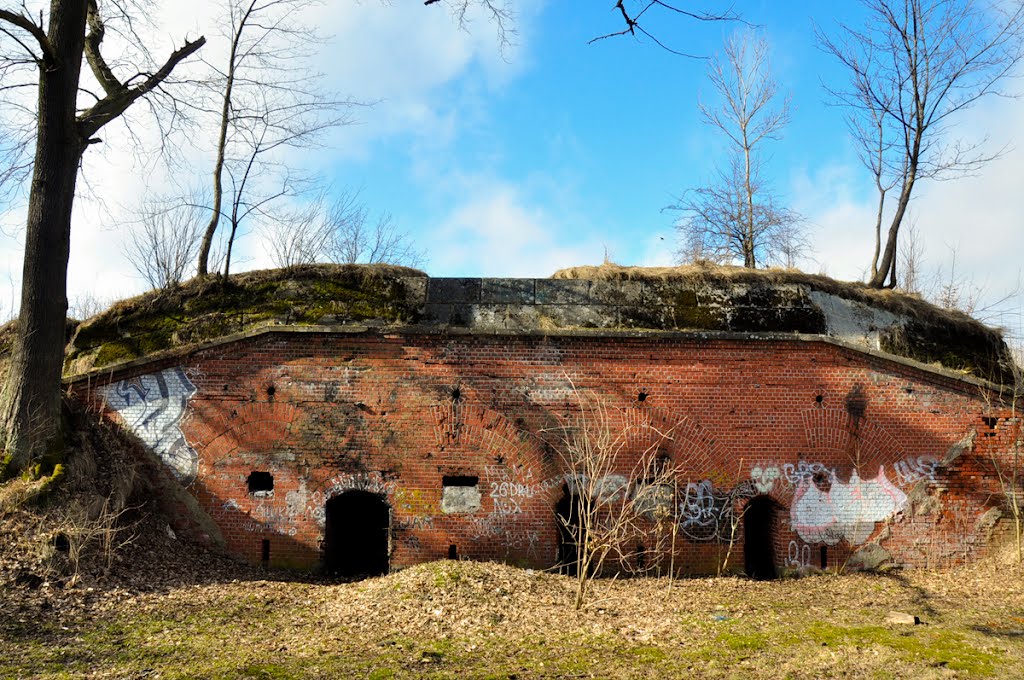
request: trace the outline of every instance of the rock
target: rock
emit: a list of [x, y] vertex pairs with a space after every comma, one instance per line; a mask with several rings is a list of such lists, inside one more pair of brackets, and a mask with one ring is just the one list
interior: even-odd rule
[[886, 623], [905, 625], [916, 625], [921, 623], [921, 620], [916, 616], [904, 612], [890, 611], [886, 619]]
[[853, 554], [847, 563], [847, 567], [853, 570], [870, 571], [877, 571], [890, 564], [892, 558], [890, 553], [877, 543], [872, 542], [864, 545]]

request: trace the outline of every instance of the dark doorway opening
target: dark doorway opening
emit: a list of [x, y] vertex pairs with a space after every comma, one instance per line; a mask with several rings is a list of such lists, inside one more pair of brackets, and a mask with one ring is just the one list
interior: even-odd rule
[[768, 496], [758, 496], [749, 501], [744, 512], [744, 553], [746, 574], [751, 578], [759, 580], [767, 580], [776, 578], [775, 549], [774, 545], [777, 507], [777, 503]]
[[352, 490], [329, 499], [326, 504], [324, 554], [325, 569], [328, 576], [348, 578], [382, 575], [388, 572], [389, 560], [390, 507], [381, 496], [363, 490]]
[[579, 500], [575, 494], [570, 493], [568, 485], [563, 485], [561, 498], [556, 505], [555, 510], [558, 533], [557, 556], [557, 567], [560, 573], [573, 576], [578, 573], [579, 553], [579, 547], [578, 542], [581, 537], [579, 513]]

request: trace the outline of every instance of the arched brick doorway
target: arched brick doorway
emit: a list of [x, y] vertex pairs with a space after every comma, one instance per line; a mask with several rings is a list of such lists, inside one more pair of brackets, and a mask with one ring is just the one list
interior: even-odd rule
[[751, 578], [759, 580], [767, 580], [776, 578], [777, 572], [775, 554], [775, 537], [779, 505], [766, 494], [750, 499], [745, 508], [743, 517], [745, 573]]
[[329, 499], [326, 504], [324, 557], [325, 571], [329, 576], [347, 578], [382, 575], [389, 571], [389, 545], [391, 509], [382, 496], [364, 490], [351, 490]]

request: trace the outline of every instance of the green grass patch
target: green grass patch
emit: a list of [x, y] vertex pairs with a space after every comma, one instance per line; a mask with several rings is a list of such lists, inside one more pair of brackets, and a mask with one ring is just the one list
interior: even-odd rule
[[962, 634], [942, 629], [931, 629], [916, 627], [904, 631], [881, 626], [841, 626], [823, 622], [814, 622], [807, 627], [806, 632], [812, 642], [833, 647], [850, 646], [866, 648], [876, 645], [898, 650], [907, 661], [922, 662], [930, 666], [947, 668], [972, 674], [987, 676], [994, 674], [1000, 657], [996, 654], [979, 649]]

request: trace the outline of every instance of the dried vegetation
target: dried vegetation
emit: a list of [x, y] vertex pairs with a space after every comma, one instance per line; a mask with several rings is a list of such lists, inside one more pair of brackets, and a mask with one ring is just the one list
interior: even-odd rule
[[[595, 579], [586, 606], [574, 612], [578, 584], [570, 577], [490, 563], [446, 561], [423, 564], [387, 576], [354, 582], [334, 582], [242, 565], [167, 532], [167, 521], [147, 481], [152, 475], [134, 444], [106, 427], [80, 427], [60, 487], [42, 495], [14, 480], [0, 490], [0, 678], [118, 677], [204, 678], [467, 677], [522, 678], [559, 677], [742, 677], [747, 678], [894, 677], [1017, 677], [1024, 660], [1024, 575], [1010, 550], [984, 563], [952, 571], [838, 575], [826, 574], [769, 582], [732, 578], [679, 579]], [[919, 617], [922, 626], [887, 623], [891, 610]], [[76, 560], [65, 541], [84, 540]]]
[[[755, 269], [702, 262], [675, 267], [631, 267], [608, 263], [596, 266], [573, 267], [555, 272], [551, 278], [608, 281], [630, 281], [653, 282], [689, 287], [707, 285], [724, 288], [745, 286], [752, 290], [768, 291], [786, 286], [798, 286], [889, 312], [903, 319], [898, 330], [882, 333], [881, 349], [892, 354], [959, 371], [1001, 384], [1012, 384], [1013, 359], [1003, 338], [1003, 330], [991, 328], [959, 310], [939, 308], [916, 295], [888, 289], [873, 289], [862, 283], [837, 281], [826, 276], [809, 274], [792, 269]], [[789, 332], [795, 328], [779, 328]]]
[[195, 278], [175, 288], [158, 290], [118, 302], [105, 312], [79, 324], [66, 352], [65, 374], [79, 374], [91, 369], [184, 348], [249, 329], [272, 324], [307, 325], [331, 325], [369, 320], [400, 321], [409, 318], [402, 278], [426, 276], [423, 272], [401, 266], [379, 264], [375, 265], [309, 265], [236, 274], [228, 278]]

